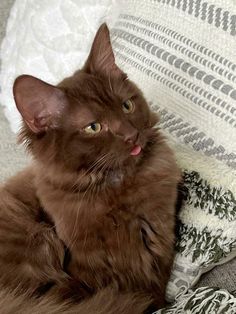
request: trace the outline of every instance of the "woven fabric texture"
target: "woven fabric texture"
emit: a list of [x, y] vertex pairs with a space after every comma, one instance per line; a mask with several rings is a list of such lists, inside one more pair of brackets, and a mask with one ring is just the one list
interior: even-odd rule
[[215, 266], [236, 257], [236, 93], [236, 5], [229, 1], [161, 0], [149, 0], [145, 1], [129, 0], [120, 15], [112, 31], [113, 44], [118, 63], [140, 87], [151, 104], [152, 108], [160, 114], [161, 118], [160, 126], [164, 131], [176, 153], [177, 160], [183, 171], [185, 204], [180, 214], [179, 235], [176, 248], [177, 252], [171, 278], [167, 291], [167, 299], [172, 301], [181, 289], [191, 287], [196, 284], [202, 274]]
[[168, 307], [160, 310], [153, 314], [218, 314], [222, 313], [227, 314], [236, 314], [236, 298], [227, 291], [220, 289], [208, 287], [201, 287], [194, 291], [190, 290], [189, 292], [184, 293], [179, 297], [175, 303]]

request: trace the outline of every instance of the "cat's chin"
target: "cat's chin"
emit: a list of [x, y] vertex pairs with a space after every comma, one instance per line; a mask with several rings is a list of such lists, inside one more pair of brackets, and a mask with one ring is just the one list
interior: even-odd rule
[[108, 185], [113, 186], [118, 186], [122, 183], [124, 179], [124, 175], [123, 171], [119, 170], [112, 170], [114, 171], [110, 171], [107, 177], [107, 181]]

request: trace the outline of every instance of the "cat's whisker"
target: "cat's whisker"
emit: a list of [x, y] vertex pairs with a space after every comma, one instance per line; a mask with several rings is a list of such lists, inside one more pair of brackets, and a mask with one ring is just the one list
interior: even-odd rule
[[[88, 193], [89, 197], [86, 201], [88, 204], [94, 198], [94, 194], [96, 194], [92, 191], [95, 190], [96, 192], [96, 179], [95, 181], [91, 180], [91, 181], [83, 194], [82, 199], [80, 203], [82, 206], [82, 203], [87, 195]], [[96, 177], [96, 170], [100, 167], [102, 167], [103, 168], [99, 171], [103, 172], [103, 171], [106, 166], [107, 160], [112, 156], [108, 156], [111, 155], [108, 153], [100, 158], [96, 163], [96, 165], [92, 172], [90, 172], [90, 175], [95, 175]], [[72, 249], [76, 241], [76, 238], [74, 238], [76, 230], [77, 221], [78, 219], [81, 206], [80, 207], [76, 209], [76, 217], [74, 227], [72, 232], [71, 239], [69, 246], [72, 251]]]
[[76, 208], [76, 217], [75, 219], [73, 228], [70, 241], [68, 243], [68, 247], [71, 251], [73, 249], [74, 245], [76, 242], [76, 229], [77, 225], [80, 212], [81, 207], [86, 194], [87, 194], [88, 190], [86, 190], [83, 194], [82, 198], [81, 199], [79, 208]]
[[[92, 184], [94, 185], [91, 185], [90, 198], [87, 200], [89, 204], [90, 203], [96, 198], [99, 192], [99, 187], [96, 186], [96, 184]], [[107, 168], [108, 171], [105, 173], [104, 182], [105, 183], [106, 183], [106, 179], [108, 175], [108, 172], [110, 168], [112, 165], [113, 160], [112, 157], [113, 157], [111, 153], [110, 159], [109, 157], [108, 161], [107, 159], [103, 166], [101, 170], [102, 173], [103, 171], [103, 170]], [[88, 233], [86, 229], [86, 234], [84, 240], [83, 247], [85, 250], [87, 239], [87, 237]]]
[[[82, 196], [80, 203], [80, 205], [77, 209], [76, 207], [76, 217], [74, 225], [71, 236], [71, 240], [69, 242], [68, 246], [70, 250], [72, 250], [76, 241], [76, 237], [75, 236], [76, 232], [76, 228], [80, 212], [81, 207], [86, 196], [89, 192], [91, 187], [93, 183], [92, 180], [89, 184], [89, 185], [83, 193], [82, 194], [81, 192]], [[73, 205], [72, 209], [74, 207]], [[88, 199], [87, 202], [88, 204]]]
[[93, 169], [95, 167], [106, 158], [107, 158], [107, 155], [108, 157], [110, 153], [106, 153], [104, 154], [97, 160], [91, 164], [91, 165], [85, 173], [85, 174], [89, 173], [89, 171]]
[[127, 79], [127, 77], [123, 79], [120, 85], [120, 87], [118, 91], [118, 94], [120, 94], [125, 82]]
[[[103, 163], [104, 164], [99, 166], [103, 168], [100, 169], [101, 174], [104, 176], [103, 179], [103, 183], [106, 183], [106, 178], [107, 178], [109, 174], [109, 170], [112, 165], [114, 161], [113, 162], [114, 157], [112, 153], [108, 154], [107, 154], [106, 158]], [[94, 183], [93, 189], [97, 193], [91, 193], [91, 197], [92, 195], [95, 199], [96, 194], [97, 194], [98, 194], [100, 187], [100, 185], [97, 186], [97, 190], [96, 187], [96, 186]], [[108, 170], [104, 172], [106, 173], [104, 174], [103, 175], [104, 170]]]
[[111, 73], [109, 72], [108, 76], [108, 80], [111, 92], [114, 93], [113, 90], [111, 82]]
[[78, 187], [78, 181], [79, 181], [83, 182], [81, 181], [88, 175], [92, 176], [91, 175], [93, 174], [93, 170], [91, 173], [90, 171], [96, 168], [97, 165], [103, 161], [107, 154], [103, 154], [105, 155], [102, 155], [99, 159], [92, 163], [90, 167], [81, 175], [83, 176], [79, 176], [75, 182], [74, 183], [72, 187], [72, 191], [76, 191], [75, 190], [80, 188], [81, 186], [82, 188], [82, 183]]

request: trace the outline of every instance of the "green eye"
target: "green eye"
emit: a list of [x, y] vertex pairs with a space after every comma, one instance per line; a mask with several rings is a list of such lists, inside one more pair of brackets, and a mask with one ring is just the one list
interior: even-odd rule
[[127, 113], [131, 113], [133, 112], [135, 107], [133, 102], [130, 100], [126, 100], [124, 103], [123, 101], [122, 108], [124, 112], [124, 113], [129, 114]]
[[95, 134], [100, 132], [102, 128], [101, 124], [96, 122], [94, 122], [92, 123], [86, 127], [84, 129], [85, 132], [89, 134]]

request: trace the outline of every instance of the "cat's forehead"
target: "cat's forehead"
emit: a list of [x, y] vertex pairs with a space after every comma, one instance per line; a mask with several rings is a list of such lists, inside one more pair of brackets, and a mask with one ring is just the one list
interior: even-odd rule
[[69, 102], [68, 111], [65, 117], [66, 122], [72, 126], [81, 128], [87, 125], [92, 122], [99, 121], [101, 122], [107, 120], [112, 120], [117, 114], [116, 101], [115, 97], [109, 97], [109, 94], [105, 97], [100, 94], [96, 94], [96, 90], [92, 93], [87, 91], [85, 93], [73, 90], [73, 92], [69, 96]]
[[69, 94], [73, 97], [80, 99], [80, 102], [86, 102], [92, 100], [98, 102], [96, 103], [102, 102], [109, 103], [109, 100], [113, 100], [119, 98], [124, 100], [128, 97], [131, 97], [137, 90], [131, 82], [127, 78], [126, 74], [122, 74], [119, 76], [115, 76], [111, 73], [107, 75], [100, 77], [95, 75], [91, 75], [82, 71], [77, 71], [75, 75], [67, 79], [62, 82], [62, 87], [65, 87]]
[[85, 126], [90, 123], [98, 119], [99, 113], [98, 115], [99, 112], [95, 110], [93, 112], [89, 107], [78, 105], [80, 106], [73, 107], [73, 110], [70, 111], [70, 115], [67, 116], [67, 121], [74, 126], [80, 127], [80, 128]]
[[111, 76], [110, 78], [106, 76], [102, 78], [87, 74], [80, 71], [70, 78], [71, 79], [63, 81], [63, 86], [66, 90], [69, 101], [69, 114], [66, 118], [68, 123], [76, 127], [83, 127], [92, 122], [97, 121], [110, 121], [120, 119], [123, 113], [122, 108], [122, 103], [138, 92], [136, 88], [129, 82], [125, 76], [119, 78]]

